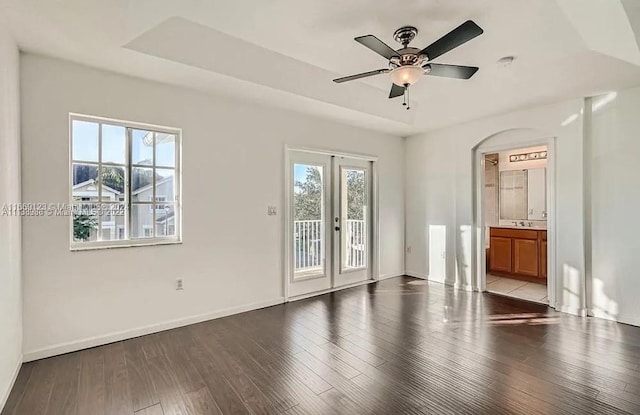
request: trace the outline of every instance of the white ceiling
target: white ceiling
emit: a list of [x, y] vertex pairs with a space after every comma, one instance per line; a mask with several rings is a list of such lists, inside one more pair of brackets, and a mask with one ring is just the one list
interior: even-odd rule
[[[640, 29], [640, 15], [632, 0], [407, 0], [402, 1], [376, 0], [247, 0], [239, 1], [217, 0], [0, 0], [0, 10], [23, 51], [53, 56], [104, 69], [327, 117], [356, 125], [404, 136], [519, 108], [640, 85], [640, 53], [635, 29]], [[387, 99], [390, 82], [385, 75], [338, 85], [331, 78], [386, 67], [386, 60], [352, 40], [358, 35], [374, 34], [395, 48], [399, 47], [391, 37], [396, 28], [409, 24], [421, 30], [412, 46], [424, 47], [467, 19], [473, 19], [486, 31], [483, 35], [437, 59], [437, 62], [477, 66], [481, 69], [470, 81], [427, 77], [411, 89], [412, 111], [405, 111], [398, 100]], [[499, 58], [508, 55], [517, 56], [514, 64], [507, 68], [495, 64]]]

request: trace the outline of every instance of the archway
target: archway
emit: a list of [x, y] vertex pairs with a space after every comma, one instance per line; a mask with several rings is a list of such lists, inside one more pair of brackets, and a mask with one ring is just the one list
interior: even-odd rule
[[555, 173], [555, 137], [544, 131], [533, 128], [515, 128], [497, 132], [482, 139], [472, 148], [473, 194], [473, 205], [472, 248], [474, 268], [473, 289], [479, 291], [486, 291], [486, 262], [485, 249], [486, 231], [484, 210], [485, 206], [484, 193], [484, 154], [542, 145], [546, 145], [548, 153], [546, 183], [547, 194], [546, 209], [548, 214], [547, 221], [547, 241], [548, 245], [547, 272], [547, 293], [550, 307], [556, 308], [557, 279], [556, 272], [556, 219], [555, 196], [556, 192]]

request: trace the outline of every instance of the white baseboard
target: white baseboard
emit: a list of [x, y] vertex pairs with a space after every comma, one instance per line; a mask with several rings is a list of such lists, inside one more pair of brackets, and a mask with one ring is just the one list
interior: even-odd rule
[[284, 297], [274, 299], [220, 310], [208, 313], [177, 319], [167, 321], [146, 326], [78, 340], [54, 345], [39, 349], [24, 352], [23, 361], [27, 362], [66, 353], [107, 344], [132, 338], [180, 327], [227, 316], [272, 306], [284, 303]]
[[617, 317], [595, 309], [590, 309], [589, 311], [589, 315], [594, 317], [618, 322], [619, 321]]
[[636, 326], [640, 326], [640, 320], [636, 319], [629, 319], [625, 317], [614, 316], [605, 312], [601, 310], [595, 309], [589, 309], [589, 315], [594, 317], [629, 325]]
[[384, 280], [401, 276], [406, 275], [405, 273], [393, 273], [391, 274], [383, 274], [378, 277], [378, 281], [380, 281]]
[[429, 280], [428, 276], [417, 272], [409, 271], [405, 271], [405, 275], [416, 278], [427, 280]]
[[571, 314], [576, 316], [585, 317], [587, 316], [586, 309], [577, 307], [561, 305], [557, 305], [555, 308], [556, 310], [564, 313]]
[[10, 382], [6, 391], [3, 391], [0, 401], [0, 413], [4, 409], [10, 394], [16, 381], [23, 362], [23, 356], [19, 354], [16, 364], [12, 378]]
[[464, 284], [454, 283], [453, 285], [454, 289], [465, 291], [470, 291], [468, 292], [474, 291], [473, 286], [469, 284]]

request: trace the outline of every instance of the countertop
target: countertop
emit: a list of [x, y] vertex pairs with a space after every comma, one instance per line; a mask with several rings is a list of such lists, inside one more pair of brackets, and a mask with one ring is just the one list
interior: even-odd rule
[[493, 225], [489, 227], [492, 228], [512, 229], [521, 230], [535, 230], [546, 231], [547, 229], [546, 227], [536, 226], [529, 227], [529, 226], [502, 225]]

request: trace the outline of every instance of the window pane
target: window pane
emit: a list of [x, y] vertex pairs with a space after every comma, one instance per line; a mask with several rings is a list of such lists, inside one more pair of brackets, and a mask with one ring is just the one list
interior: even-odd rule
[[74, 242], [89, 242], [97, 240], [98, 218], [97, 215], [97, 204], [87, 203], [83, 204], [77, 204], [73, 206], [73, 238]]
[[72, 136], [73, 140], [72, 144], [73, 152], [72, 156], [73, 160], [82, 161], [89, 161], [98, 162], [98, 123], [74, 120], [72, 123]]
[[175, 212], [174, 205], [170, 204], [157, 204], [156, 207], [156, 236], [175, 236]]
[[102, 204], [100, 211], [100, 225], [102, 228], [102, 240], [121, 240], [125, 239], [125, 213], [126, 215], [125, 205], [121, 204]]
[[140, 130], [132, 129], [132, 164], [149, 165], [153, 165], [153, 132], [144, 130]]
[[102, 126], [102, 162], [110, 163], [125, 164], [126, 162], [126, 130], [124, 127], [104, 124]]
[[91, 201], [93, 202], [98, 201], [98, 187], [97, 183], [98, 173], [98, 167], [95, 165], [91, 165], [74, 163], [72, 169], [72, 193], [74, 201]]
[[175, 199], [175, 171], [171, 169], [156, 169], [156, 201], [164, 201], [173, 202]]
[[131, 212], [131, 234], [132, 238], [151, 238], [153, 235], [153, 205], [146, 204], [142, 205], [138, 204], [133, 204]]
[[102, 201], [108, 201], [113, 202], [125, 200], [125, 185], [126, 181], [125, 174], [125, 170], [123, 167], [105, 166], [102, 169], [102, 182], [103, 186], [102, 191]]
[[132, 202], [153, 202], [153, 169], [149, 168], [132, 168]]
[[324, 260], [325, 256], [324, 199], [324, 170], [323, 166], [303, 164], [294, 164], [293, 202], [294, 224], [293, 232], [294, 248], [294, 259], [295, 269], [294, 278], [302, 278], [314, 275], [322, 275], [325, 271]]
[[156, 133], [156, 165], [158, 166], [175, 167], [175, 156], [176, 158], [175, 149], [175, 135], [163, 133]]
[[366, 267], [368, 251], [367, 224], [368, 217], [367, 212], [368, 207], [367, 198], [367, 186], [366, 171], [357, 169], [342, 169], [341, 187], [347, 191], [342, 194], [341, 201], [342, 218], [346, 218], [343, 225], [344, 228], [341, 233], [342, 241], [342, 269], [353, 269]]

